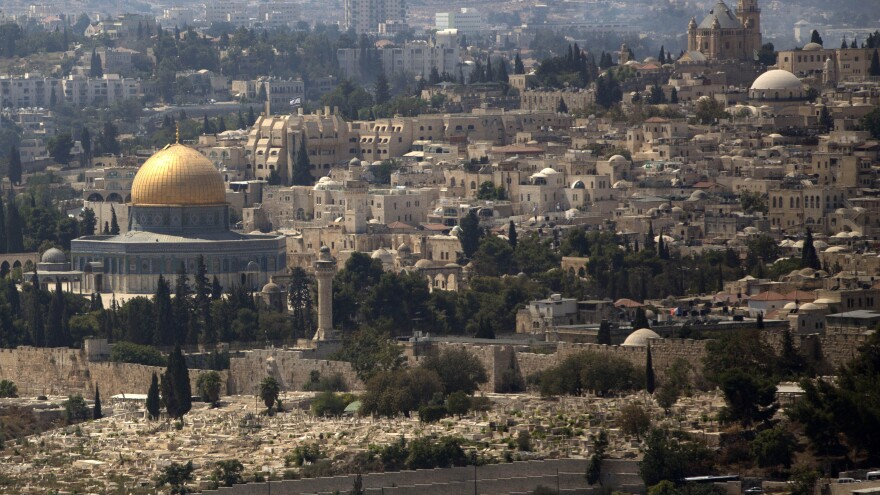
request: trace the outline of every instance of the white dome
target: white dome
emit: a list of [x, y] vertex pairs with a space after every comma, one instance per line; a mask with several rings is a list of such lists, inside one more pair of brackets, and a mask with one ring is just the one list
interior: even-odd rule
[[802, 83], [793, 73], [783, 70], [778, 69], [767, 71], [756, 79], [751, 86], [751, 90], [802, 90]]
[[799, 308], [795, 302], [790, 302], [786, 304], [785, 304], [783, 308], [785, 310], [794, 310]]
[[823, 46], [820, 44], [814, 42], [810, 42], [805, 45], [802, 49], [804, 51], [816, 51], [823, 50]]
[[621, 155], [614, 155], [609, 158], [609, 163], [628, 163], [627, 159]]
[[558, 172], [551, 168], [548, 167], [543, 169], [538, 173], [545, 175], [550, 175], [557, 174]]
[[647, 347], [648, 343], [648, 339], [657, 338], [661, 338], [659, 334], [648, 328], [641, 328], [631, 333], [621, 345], [631, 347]]
[[820, 307], [813, 303], [808, 302], [808, 303], [803, 304], [799, 309], [799, 311], [813, 311], [821, 309]]

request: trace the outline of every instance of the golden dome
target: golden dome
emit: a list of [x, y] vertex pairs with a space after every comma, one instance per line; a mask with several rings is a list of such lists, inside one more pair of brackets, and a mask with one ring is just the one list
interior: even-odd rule
[[149, 158], [139, 170], [134, 179], [131, 188], [131, 204], [136, 206], [147, 205], [217, 205], [226, 203], [225, 185], [221, 175], [209, 160], [196, 150], [179, 144], [173, 144], [167, 146]]

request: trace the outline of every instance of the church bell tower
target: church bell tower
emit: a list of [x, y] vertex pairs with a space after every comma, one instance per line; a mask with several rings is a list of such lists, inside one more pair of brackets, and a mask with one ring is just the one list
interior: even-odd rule
[[743, 51], [745, 56], [750, 60], [756, 52], [760, 51], [762, 44], [760, 17], [761, 10], [758, 5], [758, 0], [739, 0], [736, 12], [737, 17], [743, 26], [745, 31]]

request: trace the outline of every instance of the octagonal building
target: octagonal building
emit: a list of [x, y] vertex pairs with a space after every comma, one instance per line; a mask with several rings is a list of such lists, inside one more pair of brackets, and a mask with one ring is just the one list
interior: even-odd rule
[[128, 211], [129, 231], [123, 234], [83, 236], [71, 242], [71, 268], [83, 272], [83, 291], [151, 294], [155, 291], [159, 275], [172, 280], [182, 265], [190, 276], [196, 272], [198, 255], [204, 256], [209, 279], [216, 275], [225, 289], [242, 283], [254, 290], [259, 290], [273, 275], [285, 273], [285, 236], [272, 234], [241, 234], [229, 230], [229, 212], [225, 194], [225, 184], [219, 172], [207, 158], [195, 150], [180, 144], [172, 144], [151, 156], [139, 170], [132, 183], [131, 200]]

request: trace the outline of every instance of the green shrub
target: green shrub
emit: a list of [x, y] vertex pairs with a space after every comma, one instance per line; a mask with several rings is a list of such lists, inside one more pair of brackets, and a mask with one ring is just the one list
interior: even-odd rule
[[343, 395], [335, 393], [331, 391], [325, 391], [318, 395], [311, 404], [311, 410], [312, 414], [319, 417], [332, 416], [340, 416], [350, 402]]
[[447, 415], [447, 409], [442, 405], [425, 405], [418, 408], [419, 420], [424, 423], [436, 423]]
[[12, 381], [6, 380], [2, 380], [0, 383], [0, 398], [14, 398], [18, 397], [17, 392], [17, 387]]
[[167, 361], [160, 351], [151, 346], [135, 344], [128, 342], [118, 342], [112, 346], [110, 357], [111, 361], [162, 367], [167, 366]]

